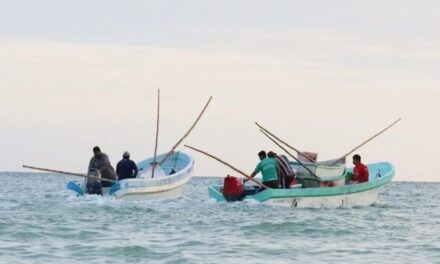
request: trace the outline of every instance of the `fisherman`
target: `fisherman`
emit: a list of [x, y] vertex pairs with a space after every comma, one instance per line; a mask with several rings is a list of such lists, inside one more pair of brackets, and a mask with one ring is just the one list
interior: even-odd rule
[[[274, 188], [275, 189], [279, 187], [278, 173], [278, 169], [277, 162], [275, 159], [267, 157], [267, 156], [266, 152], [262, 150], [258, 154], [260, 160], [251, 176], [253, 179], [260, 171], [263, 177], [263, 184], [268, 187], [270, 188]], [[246, 178], [245, 181], [247, 180]]]
[[125, 151], [122, 156], [124, 158], [118, 162], [116, 169], [116, 173], [118, 177], [118, 181], [129, 178], [134, 178], [137, 176], [138, 172], [138, 168], [133, 160], [130, 159], [130, 153], [127, 151]]
[[362, 163], [361, 162], [361, 156], [357, 154], [356, 153], [353, 157], [353, 164], [355, 165], [353, 169], [353, 174], [352, 179], [347, 183], [350, 184], [359, 183], [368, 182], [369, 178], [369, 174], [368, 167]]
[[[88, 174], [91, 175], [115, 181], [116, 179], [116, 174], [114, 169], [111, 165], [110, 161], [107, 154], [101, 152], [100, 148], [96, 145], [93, 149], [94, 156], [90, 160], [88, 168]], [[87, 186], [88, 190], [91, 189], [92, 193], [101, 194], [99, 190], [101, 186], [104, 187], [108, 187], [112, 186], [112, 182], [95, 180], [89, 177], [87, 181]]]
[[269, 158], [274, 158], [277, 162], [278, 172], [278, 179], [282, 188], [284, 188], [288, 189], [290, 185], [290, 182], [294, 179], [295, 175], [295, 174], [289, 163], [288, 158], [284, 155], [278, 155], [274, 152], [273, 151], [269, 151], [267, 155], [268, 155]]

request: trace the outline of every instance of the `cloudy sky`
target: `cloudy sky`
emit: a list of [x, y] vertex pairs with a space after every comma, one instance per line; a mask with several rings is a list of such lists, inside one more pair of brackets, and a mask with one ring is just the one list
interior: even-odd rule
[[[220, 157], [245, 171], [251, 172], [258, 160], [256, 153], [261, 149], [281, 151], [258, 132], [254, 124], [256, 120], [299, 149], [318, 152], [321, 160], [339, 157], [401, 116], [402, 121], [378, 138], [359, 150], [365, 162], [390, 161], [396, 165], [396, 180], [415, 181], [440, 181], [439, 177], [428, 168], [439, 163], [440, 127], [439, 113], [440, 83], [440, 2], [435, 1], [129, 1], [78, 0], [74, 1], [1, 1], [0, 16], [0, 171], [20, 171], [23, 164], [81, 172], [85, 171], [94, 145], [100, 145], [115, 165], [124, 150], [129, 150], [136, 162], [153, 155], [157, 88], [162, 91], [159, 151], [166, 152], [185, 132], [210, 96], [215, 97], [204, 117], [185, 143], [205, 150]], [[233, 172], [212, 160], [182, 147], [179, 149], [191, 152], [196, 158], [196, 175], [222, 176]]]

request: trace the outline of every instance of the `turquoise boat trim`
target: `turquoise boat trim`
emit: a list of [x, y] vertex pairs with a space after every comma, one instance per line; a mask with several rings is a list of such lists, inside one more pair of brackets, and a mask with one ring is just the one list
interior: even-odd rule
[[209, 186], [208, 189], [208, 193], [211, 198], [213, 198], [218, 201], [226, 201], [225, 198], [220, 190], [220, 186]]
[[83, 195], [84, 193], [80, 186], [79, 185], [79, 184], [73, 181], [69, 181], [67, 185], [67, 189], [71, 190], [78, 194], [79, 195]]
[[110, 190], [109, 193], [110, 195], [114, 195], [113, 194], [121, 189], [121, 186], [119, 182], [116, 182], [116, 183], [112, 185]]
[[[369, 182], [358, 184], [347, 185], [332, 187], [306, 188], [300, 189], [268, 189], [251, 196], [247, 196], [246, 198], [255, 200], [262, 202], [276, 198], [287, 198], [310, 197], [319, 197], [343, 195], [357, 193], [366, 191], [377, 188], [391, 181], [394, 176], [395, 171], [394, 167], [391, 163], [381, 162], [382, 163], [367, 164], [370, 172], [370, 177]], [[208, 190], [210, 197], [215, 199], [218, 201], [223, 201], [225, 200], [221, 192], [221, 186], [210, 186]], [[352, 172], [352, 168], [346, 170], [346, 174]]]

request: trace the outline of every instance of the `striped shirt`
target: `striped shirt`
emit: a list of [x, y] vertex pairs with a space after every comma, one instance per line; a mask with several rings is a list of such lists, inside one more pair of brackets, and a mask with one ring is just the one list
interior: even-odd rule
[[[89, 163], [88, 172], [92, 171], [93, 170], [97, 171], [99, 170], [101, 174], [102, 178], [104, 178], [114, 180], [116, 179], [116, 173], [114, 169], [111, 165], [109, 158], [107, 154], [102, 153], [101, 156], [97, 157], [93, 156], [90, 161]], [[88, 178], [88, 183], [91, 179], [92, 178]]]
[[294, 173], [292, 169], [286, 156], [282, 155], [278, 155], [274, 158], [278, 161], [277, 162], [279, 170], [280, 177], [283, 178], [287, 176], [289, 176], [293, 177], [294, 175]]

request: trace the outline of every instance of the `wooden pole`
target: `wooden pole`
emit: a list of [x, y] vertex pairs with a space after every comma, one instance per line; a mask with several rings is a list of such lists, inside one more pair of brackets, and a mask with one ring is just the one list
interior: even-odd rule
[[55, 170], [42, 168], [30, 166], [24, 165], [22, 165], [22, 167], [30, 169], [44, 171], [57, 173], [69, 175], [78, 176], [88, 178], [90, 178], [102, 181], [113, 182], [113, 183], [116, 182], [116, 181], [109, 179], [92, 176], [84, 174], [70, 172]]
[[298, 150], [287, 143], [276, 136], [272, 133], [256, 122], [254, 123], [262, 130], [266, 133], [270, 135], [273, 138], [277, 140], [288, 147], [296, 152], [301, 155], [305, 157], [310, 161], [312, 162], [316, 162], [316, 161], [312, 159], [312, 158]]
[[161, 165], [167, 160], [174, 151], [182, 142], [191, 132], [194, 128], [204, 113], [210, 103], [212, 99], [212, 95], [207, 102], [202, 110], [202, 111], [198, 116], [195, 121], [189, 129], [184, 135], [171, 149], [165, 156], [161, 161], [160, 164]]
[[401, 118], [398, 118], [398, 119], [388, 126], [371, 137], [359, 145], [357, 146], [346, 154], [342, 156], [342, 157], [332, 164], [332, 166], [336, 164], [340, 160], [344, 159], [358, 149], [375, 138], [380, 135], [393, 126], [401, 120]]
[[201, 150], [195, 148], [188, 145], [184, 145], [184, 146], [193, 150], [199, 152], [212, 158], [227, 166], [237, 172], [241, 174], [248, 179], [254, 182], [261, 187], [269, 189], [271, 189], [248, 175], [242, 171], [236, 168], [222, 160], [216, 157]]
[[277, 142], [267, 133], [264, 130], [260, 129], [260, 133], [261, 132], [272, 141], [279, 147], [283, 150], [291, 157], [296, 161], [298, 162], [298, 164], [305, 168], [310, 174], [320, 179], [320, 177], [319, 177], [314, 173], [305, 165], [298, 159], [295, 157], [290, 153], [282, 146]]
[[153, 162], [152, 173], [151, 178], [154, 178], [154, 174], [156, 166], [157, 151], [158, 145], [159, 128], [160, 112], [160, 89], [158, 89], [157, 106], [157, 119], [156, 130], [155, 145]]

